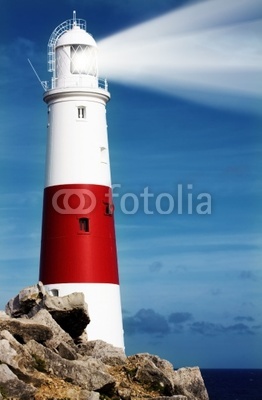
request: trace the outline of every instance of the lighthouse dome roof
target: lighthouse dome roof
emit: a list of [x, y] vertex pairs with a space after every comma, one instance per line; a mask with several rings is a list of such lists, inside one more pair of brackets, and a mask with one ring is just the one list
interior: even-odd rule
[[79, 27], [80, 26], [75, 25], [73, 28], [67, 31], [61, 35], [59, 39], [58, 39], [55, 47], [70, 45], [84, 45], [88, 46], [97, 47], [97, 45], [93, 37], [88, 33], [84, 30]]

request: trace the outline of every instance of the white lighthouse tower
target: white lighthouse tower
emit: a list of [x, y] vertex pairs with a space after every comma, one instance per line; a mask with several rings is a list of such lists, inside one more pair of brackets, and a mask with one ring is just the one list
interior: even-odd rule
[[83, 292], [88, 306], [91, 321], [87, 328], [88, 340], [100, 339], [124, 349], [122, 318], [114, 223], [114, 209], [112, 197], [106, 115], [106, 104], [110, 98], [106, 81], [98, 80], [97, 45], [92, 36], [86, 32], [86, 24], [84, 20], [76, 19], [75, 11], [72, 19], [60, 24], [51, 35], [48, 46], [48, 59], [49, 71], [53, 74], [50, 88], [46, 88], [44, 99], [48, 107], [48, 137], [46, 167], [46, 180], [44, 194], [40, 270], [40, 279], [51, 293], [61, 296], [76, 292]]

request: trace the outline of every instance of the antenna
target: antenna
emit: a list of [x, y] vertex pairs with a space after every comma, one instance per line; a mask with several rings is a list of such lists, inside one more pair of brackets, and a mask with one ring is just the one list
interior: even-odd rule
[[73, 14], [73, 26], [76, 26], [76, 12], [74, 9]]
[[48, 89], [48, 85], [46, 81], [41, 81], [41, 80], [35, 69], [32, 64], [30, 60], [28, 59], [27, 59], [32, 69], [36, 76], [42, 87], [45, 91]]

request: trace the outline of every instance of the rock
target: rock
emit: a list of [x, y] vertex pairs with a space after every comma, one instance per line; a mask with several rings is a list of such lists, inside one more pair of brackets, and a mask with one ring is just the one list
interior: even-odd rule
[[47, 296], [44, 302], [44, 306], [47, 310], [61, 327], [64, 331], [68, 333], [74, 339], [80, 336], [83, 332], [90, 321], [88, 313], [87, 304], [85, 303], [84, 294], [82, 293], [73, 293], [69, 295], [61, 297], [51, 296]]
[[30, 383], [37, 386], [42, 383], [44, 377], [34, 376], [34, 361], [31, 356], [22, 344], [21, 344], [7, 331], [1, 331], [0, 338], [1, 336], [0, 345], [0, 361], [8, 365], [20, 380], [27, 382], [32, 382]]
[[179, 369], [174, 372], [174, 385], [178, 394], [182, 394], [187, 396], [188, 400], [207, 400], [209, 399], [207, 391], [200, 371], [198, 367], [194, 367], [190, 368], [183, 368]]
[[76, 339], [83, 334], [86, 327], [90, 321], [87, 305], [85, 301], [83, 293], [73, 293], [69, 295], [61, 297], [55, 296], [51, 296], [45, 289], [45, 288], [41, 282], [36, 285], [22, 289], [19, 294], [8, 302], [5, 309], [6, 310], [6, 314], [14, 318], [24, 317], [25, 318], [33, 318], [41, 309], [46, 309], [53, 318], [60, 326], [65, 331], [74, 339]]
[[142, 353], [127, 357], [126, 364], [119, 366], [109, 367], [109, 371], [114, 377], [116, 381], [116, 387], [115, 392], [124, 400], [132, 400], [135, 398], [150, 398], [165, 400], [169, 399], [176, 400], [209, 400], [204, 383], [199, 370], [194, 368], [185, 369], [184, 378], [187, 374], [188, 379], [180, 381], [179, 378], [181, 371], [174, 371], [172, 364], [168, 361], [162, 359], [157, 356], [146, 353]]
[[0, 319], [6, 319], [10, 318], [9, 315], [6, 314], [5, 311], [0, 311]]
[[88, 400], [99, 400], [100, 396], [98, 392], [96, 392], [92, 391], [88, 397]]
[[69, 360], [74, 360], [78, 359], [78, 356], [76, 351], [70, 346], [66, 343], [61, 342], [57, 347], [58, 352], [61, 357], [66, 359]]
[[25, 345], [26, 350], [31, 354], [37, 357], [38, 363], [41, 368], [42, 372], [50, 373], [69, 382], [73, 382], [77, 385], [88, 390], [103, 390], [104, 387], [114, 386], [114, 379], [107, 371], [103, 363], [91, 357], [85, 361], [77, 360], [72, 361], [64, 359], [59, 355], [35, 341], [32, 340]]
[[111, 365], [123, 365], [126, 361], [126, 356], [123, 349], [115, 347], [112, 345], [105, 342], [101, 340], [94, 340], [96, 341], [91, 341], [84, 344], [78, 346], [79, 352], [85, 357], [92, 357], [102, 361], [104, 364]]
[[10, 300], [7, 304], [5, 310], [8, 315], [15, 318], [23, 317], [28, 316], [30, 317], [37, 313], [39, 309], [43, 307], [43, 300], [46, 295], [46, 291], [42, 283], [40, 281], [38, 284], [22, 289], [17, 296]]
[[172, 379], [165, 373], [165, 369], [167, 369], [169, 374], [169, 368], [172, 368], [170, 363], [166, 361], [160, 359], [159, 357], [151, 355], [147, 353], [143, 353], [128, 357], [129, 361], [134, 368], [130, 372], [134, 381], [139, 382], [142, 386], [148, 390], [153, 392], [157, 392], [165, 396], [171, 396], [174, 394], [173, 385]]
[[[7, 364], [12, 365], [14, 364], [14, 360], [17, 356], [17, 352], [12, 348], [8, 340], [4, 339], [1, 339], [0, 342], [0, 352], [1, 362], [5, 362]], [[15, 365], [17, 365], [17, 361], [15, 361]]]
[[53, 318], [49, 312], [45, 309], [41, 309], [38, 313], [31, 318], [31, 321], [44, 325], [51, 329], [53, 335], [52, 338], [46, 341], [46, 346], [52, 349], [56, 349], [61, 343], [71, 346], [74, 351], [76, 347], [73, 340], [71, 336], [63, 330]]
[[37, 387], [37, 390], [33, 399], [36, 400], [86, 400], [90, 396], [91, 392], [80, 388], [78, 386], [53, 376], [48, 375], [43, 383]]
[[1, 395], [5, 398], [9, 398], [25, 400], [31, 400], [36, 390], [34, 387], [29, 384], [27, 384], [20, 380], [18, 378], [10, 369], [6, 364], [0, 364], [0, 381]]
[[186, 396], [182, 395], [174, 395], [170, 397], [163, 396], [159, 397], [154, 397], [154, 400], [187, 400], [188, 398]]
[[88, 342], [88, 336], [86, 330], [78, 337], [79, 338], [74, 339], [75, 344], [79, 347], [79, 345], [80, 345], [84, 344]]
[[173, 386], [173, 380], [174, 368], [173, 366], [168, 360], [162, 359], [156, 355], [154, 355], [146, 353], [141, 353], [127, 358], [133, 362], [133, 363], [137, 363], [141, 367], [147, 363], [153, 362], [154, 366], [156, 367], [166, 376]]
[[17, 399], [33, 399], [37, 400], [50, 399], [97, 400], [101, 398], [120, 400], [146, 400], [150, 399], [159, 400], [208, 400], [208, 395], [199, 368], [182, 368], [175, 371], [171, 363], [155, 355], [144, 353], [126, 357], [124, 351], [100, 340], [88, 341], [85, 328], [89, 321], [88, 310], [82, 293], [75, 293], [62, 297], [51, 296], [41, 283], [21, 290], [17, 296], [8, 302], [5, 313], [0, 311], [0, 398]]
[[122, 387], [121, 383], [120, 386], [118, 388], [118, 393], [121, 399], [126, 400], [130, 400], [131, 398], [132, 390], [130, 388]]
[[50, 328], [46, 326], [39, 324], [27, 319], [0, 318], [0, 330], [7, 330], [21, 343], [25, 343], [30, 340], [33, 339], [41, 343], [43, 343], [52, 338], [53, 334]]

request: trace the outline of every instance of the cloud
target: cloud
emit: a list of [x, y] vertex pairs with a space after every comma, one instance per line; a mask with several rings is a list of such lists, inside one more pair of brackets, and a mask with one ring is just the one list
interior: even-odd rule
[[192, 313], [188, 312], [173, 312], [167, 317], [158, 313], [152, 309], [146, 309], [142, 308], [135, 315], [124, 317], [124, 329], [126, 334], [130, 336], [137, 334], [146, 334], [152, 337], [159, 338], [167, 335], [168, 334], [179, 334], [183, 332], [190, 332], [194, 334], [198, 334], [209, 337], [213, 337], [232, 334], [233, 335], [255, 335], [262, 327], [261, 325], [250, 326], [242, 321], [250, 322], [254, 322], [254, 318], [250, 316], [237, 316], [233, 319], [238, 322], [230, 325], [224, 325], [221, 323], [206, 321], [200, 321], [190, 322], [194, 319]]
[[163, 268], [163, 264], [161, 262], [157, 261], [154, 262], [149, 265], [149, 268], [150, 272], [158, 272]]
[[250, 316], [237, 316], [233, 319], [236, 321], [241, 322], [243, 321], [252, 322], [254, 321], [254, 318]]
[[213, 296], [217, 296], [221, 294], [222, 293], [221, 289], [215, 288], [217, 289], [213, 289], [212, 288], [211, 293]]
[[227, 332], [230, 332], [240, 334], [254, 334], [254, 333], [247, 325], [242, 323], [238, 323], [238, 324], [233, 325], [225, 328]]
[[253, 324], [252, 329], [256, 330], [260, 330], [262, 327], [261, 323], [260, 325], [254, 325]]
[[209, 322], [201, 321], [203, 322], [195, 322], [191, 324], [190, 329], [193, 332], [201, 334], [207, 336], [215, 336], [219, 334], [224, 332], [223, 326], [222, 325]]
[[133, 316], [124, 318], [123, 323], [124, 321], [124, 328], [127, 335], [131, 335], [139, 333], [154, 335], [162, 336], [168, 334], [170, 330], [169, 326], [165, 317], [151, 309], [141, 309]]
[[178, 334], [184, 332], [186, 328], [188, 327], [183, 324], [193, 319], [193, 317], [191, 313], [185, 312], [173, 312], [175, 313], [171, 313], [168, 318], [168, 321], [172, 329], [172, 333], [176, 333]]
[[185, 312], [175, 312], [171, 314], [170, 314], [168, 318], [168, 322], [172, 324], [180, 324], [188, 321], [193, 319], [193, 317], [191, 313]]
[[190, 329], [193, 333], [198, 333], [205, 336], [216, 336], [218, 335], [231, 333], [235, 334], [248, 335], [256, 333], [250, 328], [250, 327], [245, 324], [241, 323], [233, 324], [235, 325], [225, 326], [221, 324], [203, 321], [201, 322], [195, 322], [191, 324]]
[[253, 271], [247, 270], [242, 270], [239, 275], [240, 279], [246, 280], [250, 280], [255, 281], [257, 280], [257, 278]]

